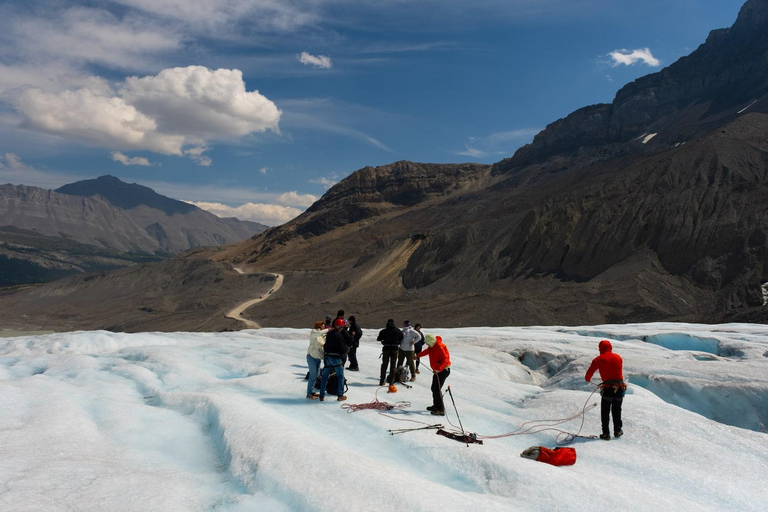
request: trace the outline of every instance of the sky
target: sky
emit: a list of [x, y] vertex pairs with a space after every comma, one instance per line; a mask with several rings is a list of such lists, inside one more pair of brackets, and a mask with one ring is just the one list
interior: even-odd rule
[[712, 30], [733, 24], [743, 0], [615, 0], [251, 0], [6, 0], [0, 4], [0, 182], [51, 188], [107, 174], [150, 187], [167, 196], [194, 203], [214, 213], [278, 225], [299, 214], [334, 184], [357, 169], [405, 160], [442, 163], [475, 162], [492, 163], [508, 157], [550, 123], [585, 105], [610, 101], [624, 84], [660, 69], [697, 48]]

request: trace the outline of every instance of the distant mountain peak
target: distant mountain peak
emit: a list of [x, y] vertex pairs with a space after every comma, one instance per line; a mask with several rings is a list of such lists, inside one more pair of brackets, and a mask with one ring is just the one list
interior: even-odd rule
[[150, 188], [134, 183], [130, 184], [110, 175], [104, 175], [94, 179], [80, 181], [60, 187], [55, 191], [63, 194], [88, 197], [99, 195], [117, 207], [128, 210], [141, 206], [145, 206], [162, 211], [168, 215], [183, 214], [196, 210], [196, 206], [161, 195]]

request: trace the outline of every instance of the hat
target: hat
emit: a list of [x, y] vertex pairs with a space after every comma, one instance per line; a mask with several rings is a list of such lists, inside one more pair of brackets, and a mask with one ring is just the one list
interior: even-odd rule
[[343, 327], [345, 326], [345, 322], [344, 319], [339, 318], [334, 321], [334, 327]]
[[436, 336], [431, 334], [426, 334], [424, 338], [425, 343], [430, 347], [434, 346], [437, 340]]

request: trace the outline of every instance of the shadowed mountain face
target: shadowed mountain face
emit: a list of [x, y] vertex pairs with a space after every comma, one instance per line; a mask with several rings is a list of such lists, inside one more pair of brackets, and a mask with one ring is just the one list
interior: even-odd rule
[[[768, 275], [768, 0], [749, 0], [732, 28], [715, 31], [698, 50], [658, 73], [644, 77], [621, 89], [612, 103], [587, 107], [553, 123], [512, 157], [492, 166], [421, 164], [409, 162], [360, 169], [330, 189], [325, 196], [298, 218], [208, 257], [214, 260], [245, 265], [251, 270], [285, 274], [281, 291], [247, 312], [262, 325], [305, 327], [341, 307], [369, 326], [382, 325], [387, 318], [409, 318], [427, 325], [455, 326], [618, 323], [668, 320], [715, 322], [737, 320], [768, 321], [762, 287]], [[15, 304], [35, 303], [31, 294], [14, 294]]]
[[141, 206], [146, 206], [161, 211], [170, 216], [176, 214], [188, 214], [197, 208], [190, 204], [163, 196], [151, 189], [137, 184], [128, 184], [113, 176], [106, 175], [95, 179], [68, 184], [56, 189], [58, 193], [76, 196], [92, 197], [98, 195], [105, 199], [115, 206], [125, 210], [129, 210]]

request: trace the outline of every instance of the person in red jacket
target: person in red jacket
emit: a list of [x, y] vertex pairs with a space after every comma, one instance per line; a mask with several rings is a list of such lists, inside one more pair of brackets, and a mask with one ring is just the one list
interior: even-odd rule
[[602, 398], [601, 411], [602, 434], [599, 438], [610, 441], [609, 425], [610, 415], [613, 415], [614, 436], [618, 438], [623, 435], [621, 414], [623, 398], [626, 390], [623, 375], [623, 362], [621, 357], [612, 351], [612, 344], [607, 340], [602, 340], [599, 344], [600, 355], [593, 360], [584, 378], [588, 383], [596, 371], [599, 371], [602, 381], [600, 385]]
[[433, 395], [433, 406], [426, 408], [434, 415], [445, 416], [445, 411], [441, 388], [450, 374], [450, 358], [448, 350], [441, 337], [429, 334], [424, 336], [424, 340], [428, 347], [417, 355], [419, 357], [429, 355], [429, 365], [433, 372], [433, 379], [431, 388]]

